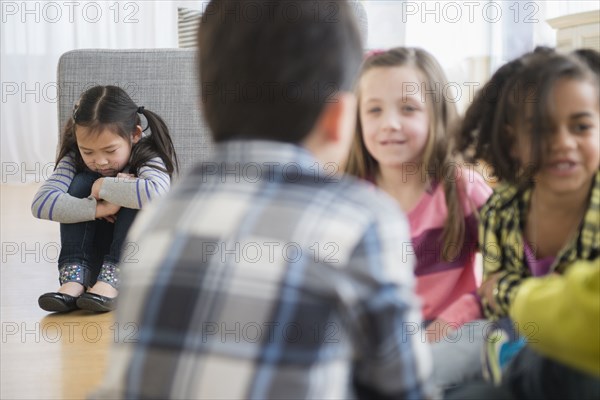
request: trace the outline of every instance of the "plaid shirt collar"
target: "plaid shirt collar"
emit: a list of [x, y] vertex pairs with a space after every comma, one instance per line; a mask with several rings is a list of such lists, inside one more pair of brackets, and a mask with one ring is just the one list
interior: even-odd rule
[[255, 163], [265, 165], [271, 165], [275, 167], [280, 167], [293, 162], [303, 168], [314, 168], [318, 161], [309, 151], [300, 145], [289, 143], [264, 140], [232, 140], [226, 142], [220, 143], [216, 148], [214, 159], [220, 162], [248, 164]]

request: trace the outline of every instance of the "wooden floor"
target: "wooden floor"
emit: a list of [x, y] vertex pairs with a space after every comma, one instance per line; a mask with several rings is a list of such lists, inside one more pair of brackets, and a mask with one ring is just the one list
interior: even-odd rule
[[29, 208], [38, 185], [0, 185], [0, 216], [2, 255], [0, 272], [1, 294], [0, 302], [1, 308], [2, 339], [0, 343], [0, 399], [81, 399], [86, 397], [102, 378], [106, 364], [106, 355], [111, 343], [118, 340], [113, 319], [113, 313], [95, 314], [79, 311], [66, 314], [49, 314], [37, 307], [37, 299], [40, 294], [58, 289], [57, 266], [59, 242], [59, 223], [34, 219]]
[[94, 314], [81, 311], [65, 314], [49, 314], [38, 307], [37, 299], [40, 294], [58, 289], [57, 264], [59, 242], [59, 223], [39, 220], [31, 216], [30, 205], [38, 185], [0, 185], [0, 215], [2, 256], [0, 272], [2, 339], [0, 345], [0, 399], [83, 399], [98, 384], [104, 372], [107, 351], [115, 336], [112, 313]]

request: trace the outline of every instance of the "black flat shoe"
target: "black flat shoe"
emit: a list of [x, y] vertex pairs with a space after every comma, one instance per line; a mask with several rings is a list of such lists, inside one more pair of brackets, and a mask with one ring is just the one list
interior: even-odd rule
[[42, 295], [38, 298], [38, 303], [41, 308], [46, 311], [53, 312], [67, 312], [79, 309], [76, 303], [78, 298], [70, 295], [58, 292], [50, 292]]
[[91, 293], [85, 293], [77, 299], [77, 306], [81, 309], [96, 312], [107, 312], [116, 309], [117, 301], [117, 297], [111, 298]]

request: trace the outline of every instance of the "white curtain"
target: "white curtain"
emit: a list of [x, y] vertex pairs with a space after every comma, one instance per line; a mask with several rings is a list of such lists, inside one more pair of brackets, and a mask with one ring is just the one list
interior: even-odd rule
[[54, 161], [58, 138], [56, 69], [60, 55], [72, 49], [91, 48], [124, 49], [133, 48], [177, 48], [177, 5], [186, 2], [156, 1], [111, 1], [1, 1], [1, 8], [1, 112], [0, 125], [2, 172], [2, 183], [42, 182], [51, 170], [48, 165]]
[[[61, 53], [80, 48], [177, 48], [177, 7], [205, 9], [207, 0], [147, 1], [113, 0], [81, 1], [1, 1], [0, 70], [1, 77], [0, 130], [1, 145], [2, 183], [10, 182], [41, 181], [46, 177], [49, 163], [53, 162], [58, 140], [56, 92], [56, 66]], [[387, 48], [404, 45], [424, 47], [439, 59], [453, 85], [459, 109], [464, 109], [474, 88], [472, 82], [482, 82], [502, 63], [538, 45], [555, 45], [555, 33], [545, 21], [550, 18], [599, 8], [596, 1], [566, 1], [548, 0], [537, 1], [497, 0], [454, 1], [362, 0], [369, 18], [369, 48]]]
[[571, 1], [545, 0], [538, 1], [516, 0], [480, 0], [458, 1], [443, 0], [427, 1], [395, 0], [363, 0], [369, 19], [369, 38], [368, 47], [372, 49], [399, 46], [421, 47], [433, 54], [444, 68], [451, 83], [450, 90], [460, 110], [464, 110], [469, 103], [475, 90], [482, 85], [497, 68], [509, 60], [519, 56], [539, 45], [556, 46], [555, 32], [546, 21], [555, 17], [599, 8], [597, 1]]

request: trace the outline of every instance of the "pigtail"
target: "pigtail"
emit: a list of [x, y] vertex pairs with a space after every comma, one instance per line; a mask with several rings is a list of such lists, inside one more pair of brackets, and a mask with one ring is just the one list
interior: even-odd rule
[[139, 106], [138, 111], [146, 118], [148, 125], [146, 129], [150, 129], [151, 134], [142, 138], [133, 148], [130, 162], [130, 166], [133, 171], [137, 171], [140, 167], [151, 159], [158, 156], [162, 159], [165, 165], [166, 169], [161, 169], [172, 177], [173, 173], [179, 170], [179, 165], [174, 146], [167, 126], [161, 117], [154, 113]]
[[85, 169], [85, 163], [84, 163], [78, 148], [75, 133], [75, 123], [74, 118], [70, 117], [65, 125], [61, 134], [59, 151], [56, 159], [55, 166], [55, 170], [60, 160], [69, 154], [73, 153], [75, 157], [75, 166], [77, 171], [81, 171]]
[[74, 130], [75, 126], [74, 120], [70, 117], [65, 125], [61, 134], [60, 143], [60, 148], [56, 159], [55, 166], [56, 167], [62, 158], [63, 158], [72, 150], [73, 146], [76, 142]]
[[[462, 197], [459, 188], [462, 174], [461, 165], [462, 160], [457, 157], [455, 138], [451, 135], [459, 119], [455, 104], [449, 100], [445, 93], [438, 93], [442, 100], [430, 102], [430, 112], [433, 117], [430, 131], [429, 142], [426, 147], [425, 154], [426, 169], [430, 179], [441, 185], [444, 192], [446, 206], [448, 213], [443, 228], [441, 240], [442, 250], [441, 254], [444, 261], [450, 262], [454, 260], [461, 254], [465, 235], [465, 214], [462, 205]], [[430, 86], [435, 88], [438, 81], [442, 87], [447, 87], [447, 79], [443, 70], [435, 58], [422, 50], [414, 49], [420, 70], [424, 71]]]
[[464, 210], [461, 203], [461, 198], [460, 181], [457, 179], [443, 179], [443, 186], [448, 212], [447, 218], [442, 233], [442, 256], [445, 261], [453, 261], [459, 256], [463, 247], [465, 238], [465, 225]]
[[[435, 180], [441, 184], [443, 189], [448, 213], [442, 232], [442, 258], [448, 262], [454, 261], [461, 254], [464, 243], [466, 230], [465, 221], [465, 212], [462, 204], [469, 199], [463, 198], [464, 192], [462, 183], [464, 172], [461, 168], [463, 161], [457, 155], [455, 149], [456, 143], [450, 134], [438, 137], [431, 163], [428, 170], [435, 170]], [[445, 132], [453, 129], [457, 119], [456, 114], [443, 107], [440, 120]]]

